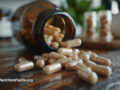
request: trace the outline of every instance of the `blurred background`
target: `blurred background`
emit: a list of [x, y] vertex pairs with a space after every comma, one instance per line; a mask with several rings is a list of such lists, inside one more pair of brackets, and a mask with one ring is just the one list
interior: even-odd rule
[[[120, 34], [120, 25], [119, 20], [120, 22], [120, 16], [119, 12], [120, 8], [120, 0], [48, 0], [53, 3], [63, 10], [69, 13], [73, 18], [76, 24], [77, 32], [79, 33], [77, 33], [78, 35], [85, 30], [84, 29], [83, 27], [84, 25], [84, 13], [88, 11], [94, 11], [98, 12], [102, 10], [110, 10], [112, 13], [112, 33], [117, 36], [120, 37], [119, 32]], [[10, 19], [12, 15], [16, 10], [18, 8], [23, 5], [32, 1], [35, 1], [33, 0], [0, 0], [0, 38], [5, 38], [12, 37], [11, 27], [11, 23]]]

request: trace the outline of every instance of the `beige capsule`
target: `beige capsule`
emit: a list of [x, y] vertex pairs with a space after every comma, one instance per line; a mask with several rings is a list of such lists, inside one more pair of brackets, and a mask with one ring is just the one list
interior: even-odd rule
[[58, 35], [58, 31], [53, 30], [49, 28], [46, 28], [45, 26], [44, 30], [44, 34], [55, 36]]
[[51, 57], [48, 61], [49, 64], [52, 64], [56, 62], [56, 60], [52, 58]]
[[73, 53], [77, 55], [81, 52], [80, 51], [79, 49], [73, 49]]
[[45, 38], [47, 38], [49, 36], [45, 34], [44, 37]]
[[49, 58], [49, 53], [45, 53], [41, 55], [43, 56], [41, 57]]
[[68, 56], [70, 57], [68, 57], [66, 58], [70, 60], [73, 61], [72, 57]]
[[61, 37], [55, 36], [54, 39], [55, 42], [62, 42], [63, 38]]
[[82, 52], [80, 52], [78, 56], [79, 58], [86, 62], [86, 61], [90, 60], [90, 54], [89, 54], [85, 52], [80, 53]]
[[57, 42], [52, 42], [51, 45], [54, 49], [58, 49], [59, 45], [59, 43]]
[[80, 52], [80, 50], [78, 49], [73, 49], [73, 54], [72, 59], [75, 60], [79, 58], [78, 55]]
[[89, 71], [82, 68], [81, 69], [77, 71], [77, 76], [78, 74], [79, 78], [91, 84], [95, 84], [98, 80], [98, 77], [96, 73], [94, 72], [89, 72]]
[[15, 65], [15, 69], [17, 72], [21, 72], [35, 68], [34, 67], [34, 63], [31, 61], [24, 61], [26, 62], [19, 63]]
[[54, 38], [56, 42], [60, 42], [64, 39], [60, 37], [56, 37]]
[[52, 52], [49, 54], [49, 58], [60, 59], [60, 58], [65, 59], [66, 59], [66, 56], [63, 55], [59, 53], [53, 52]]
[[72, 61], [72, 59], [71, 58], [68, 58], [64, 59], [59, 59], [55, 62], [60, 63], [63, 65], [61, 66], [65, 66], [66, 63]]
[[73, 53], [72, 60], [74, 60], [79, 59], [78, 55], [74, 54]]
[[86, 66], [84, 63], [79, 63], [73, 67], [75, 71], [76, 70], [77, 71], [81, 69], [82, 68], [91, 72], [92, 72], [91, 68]]
[[60, 28], [56, 27], [52, 25], [46, 25], [45, 27], [58, 32], [59, 34], [61, 32]]
[[69, 56], [73, 56], [73, 50], [68, 48], [59, 48], [57, 52], [61, 54], [65, 55], [69, 57]]
[[90, 59], [92, 61], [98, 64], [109, 66], [111, 65], [111, 60], [106, 58], [97, 56], [95, 53], [92, 53]]
[[88, 62], [84, 62], [84, 64], [90, 67], [97, 65], [95, 64], [97, 63], [90, 61], [86, 61]]
[[45, 40], [48, 45], [50, 45], [53, 39], [53, 36], [51, 35], [47, 35], [49, 36], [45, 37]]
[[74, 70], [74, 68], [73, 67], [78, 64], [81, 63], [83, 63], [81, 59], [77, 60], [76, 60], [68, 62], [65, 64], [65, 69], [70, 70]]
[[46, 24], [45, 27], [48, 28], [54, 28], [54, 26], [52, 25]]
[[39, 59], [38, 61], [37, 59], [36, 65], [37, 67], [42, 68], [45, 66], [45, 61], [43, 59]]
[[59, 34], [55, 36], [54, 37], [54, 41], [59, 42], [61, 42], [63, 40], [64, 36], [63, 34]]
[[61, 46], [64, 47], [70, 48], [80, 46], [81, 44], [81, 40], [79, 39], [75, 39], [73, 40], [69, 40], [61, 43]]
[[67, 44], [66, 46], [66, 43], [61, 41], [60, 43], [59, 41], [60, 47], [66, 48]]
[[48, 45], [51, 45], [51, 41], [47, 38], [45, 40]]
[[91, 61], [87, 61], [89, 62], [85, 62], [86, 65], [90, 67], [93, 71], [99, 74], [104, 76], [108, 76], [111, 75], [112, 71], [110, 67], [109, 66], [99, 65], [98, 65]]
[[20, 57], [18, 60], [19, 63], [23, 63], [27, 61], [29, 61], [23, 57]]
[[52, 35], [48, 35], [48, 38], [51, 42], [53, 40], [53, 36]]
[[53, 30], [58, 32], [59, 34], [61, 31], [61, 29], [57, 27], [52, 28]]
[[47, 58], [42, 56], [36, 55], [34, 57], [35, 62], [36, 61], [40, 59], [44, 60], [45, 62], [49, 59]]
[[61, 70], [62, 69], [62, 65], [59, 63], [53, 63], [55, 64], [48, 65], [43, 68], [43, 72], [48, 75], [52, 74]]
[[64, 34], [58, 34], [59, 37], [64, 38]]

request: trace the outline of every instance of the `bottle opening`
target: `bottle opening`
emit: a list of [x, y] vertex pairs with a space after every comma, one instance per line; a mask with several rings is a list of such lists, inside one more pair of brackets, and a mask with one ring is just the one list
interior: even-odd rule
[[49, 45], [51, 48], [56, 49], [59, 47], [61, 42], [66, 40], [73, 39], [75, 34], [74, 26], [72, 20], [71, 22], [70, 18], [64, 15], [58, 15], [60, 14], [56, 15], [48, 19], [44, 27], [44, 39], [48, 46]]
[[48, 20], [45, 25], [46, 26], [52, 25], [51, 26], [59, 28], [61, 30], [60, 33], [65, 34], [66, 27], [66, 23], [65, 20], [62, 15], [56, 15], [54, 16], [49, 19]]

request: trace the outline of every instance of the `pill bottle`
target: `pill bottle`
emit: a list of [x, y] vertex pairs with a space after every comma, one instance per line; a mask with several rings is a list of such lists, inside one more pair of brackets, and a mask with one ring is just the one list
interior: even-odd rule
[[112, 40], [113, 37], [111, 33], [111, 24], [112, 18], [112, 14], [110, 10], [106, 10], [104, 11], [100, 11], [98, 14], [99, 18], [98, 22], [99, 20], [99, 37], [102, 39], [108, 38], [109, 40], [111, 38]]
[[34, 51], [39, 53], [40, 52], [44, 52], [57, 51], [54, 49], [46, 43], [44, 36], [44, 28], [46, 24], [49, 25], [51, 25], [60, 28], [60, 33], [64, 34], [64, 38], [63, 41], [68, 40], [70, 40], [74, 38], [75, 36], [75, 24], [73, 20], [69, 14], [61, 10], [53, 4], [52, 3], [45, 0], [41, 0], [37, 1], [31, 2], [30, 3], [25, 5], [21, 7], [17, 10], [14, 13], [11, 19], [12, 23], [13, 30], [14, 36], [28, 48]]
[[84, 33], [86, 37], [90, 38], [94, 38], [95, 36], [96, 30], [97, 20], [97, 16], [95, 11], [88, 11], [90, 12], [85, 12], [84, 17]]

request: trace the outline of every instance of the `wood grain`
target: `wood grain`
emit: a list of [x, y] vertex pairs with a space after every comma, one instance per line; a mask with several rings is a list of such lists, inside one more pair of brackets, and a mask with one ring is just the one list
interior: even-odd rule
[[[119, 83], [117, 83], [120, 79], [120, 58], [119, 53], [120, 55], [120, 51], [116, 50], [112, 51], [100, 50], [93, 50], [93, 51], [98, 53], [101, 56], [111, 59], [112, 63], [112, 65], [111, 67], [113, 72], [111, 76], [107, 78], [105, 77], [99, 76], [99, 82], [93, 86], [81, 80], [77, 77], [75, 72], [73, 71], [70, 72], [70, 71], [63, 70], [54, 74], [50, 75], [45, 75], [43, 74], [41, 69], [38, 69], [36, 66], [34, 69], [20, 73], [15, 72], [14, 67], [14, 66], [17, 62], [17, 59], [22, 56], [24, 56], [31, 60], [33, 60], [33, 58], [34, 54], [28, 51], [19, 44], [15, 44], [16, 41], [12, 42], [9, 40], [1, 40], [0, 43], [0, 79], [21, 79], [31, 79], [34, 81], [32, 82], [0, 82], [0, 90], [22, 90], [20, 89], [27, 90], [46, 90], [62, 90], [60, 89], [67, 90], [101, 90], [110, 89], [112, 90], [114, 87], [114, 90], [118, 90], [119, 86]], [[14, 49], [10, 49], [12, 46]], [[22, 48], [19, 48], [20, 46]], [[17, 48], [18, 48], [20, 49], [15, 49]], [[8, 46], [3, 46], [6, 45]], [[13, 43], [13, 47], [12, 45]]]

